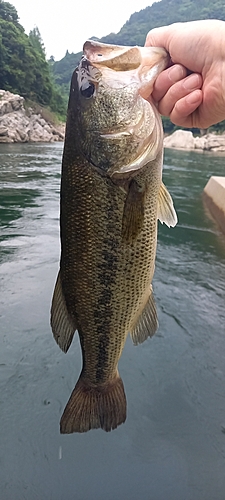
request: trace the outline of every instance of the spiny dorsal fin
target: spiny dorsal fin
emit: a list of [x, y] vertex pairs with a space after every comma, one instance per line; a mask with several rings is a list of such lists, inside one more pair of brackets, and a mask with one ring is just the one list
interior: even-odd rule
[[138, 319], [136, 324], [130, 334], [134, 345], [138, 345], [140, 343], [144, 342], [148, 337], [152, 337], [158, 329], [158, 323], [156, 307], [153, 293], [152, 286], [150, 288], [150, 295], [146, 304], [141, 314]]
[[160, 189], [158, 197], [158, 218], [162, 224], [164, 223], [169, 227], [173, 227], [177, 224], [177, 220], [178, 221], [176, 212], [174, 208], [173, 202], [171, 196], [168, 191], [164, 184], [162, 182]]
[[123, 216], [122, 227], [122, 237], [125, 242], [129, 243], [135, 240], [142, 228], [143, 223], [144, 219], [144, 209], [145, 191], [140, 188], [135, 180], [132, 180], [130, 183], [127, 196], [125, 203]]
[[61, 349], [65, 352], [69, 349], [76, 327], [74, 320], [70, 316], [67, 310], [65, 299], [63, 294], [61, 282], [60, 271], [59, 271], [56, 282], [52, 300], [51, 313], [51, 325], [54, 337], [57, 343]]

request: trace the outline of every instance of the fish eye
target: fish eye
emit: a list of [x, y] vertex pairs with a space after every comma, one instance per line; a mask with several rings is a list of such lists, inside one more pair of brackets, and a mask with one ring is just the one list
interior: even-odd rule
[[80, 91], [81, 95], [86, 98], [91, 98], [93, 95], [95, 91], [95, 86], [94, 84], [90, 82], [87, 88], [83, 89], [81, 87]]

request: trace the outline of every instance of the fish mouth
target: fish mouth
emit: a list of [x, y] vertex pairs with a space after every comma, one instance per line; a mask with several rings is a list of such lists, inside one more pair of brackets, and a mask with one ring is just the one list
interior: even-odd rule
[[84, 55], [94, 67], [99, 69], [103, 75], [105, 75], [108, 80], [110, 77], [109, 69], [117, 73], [117, 79], [120, 79], [119, 73], [121, 72], [121, 78], [124, 82], [124, 73], [128, 72], [128, 78], [134, 80], [138, 83], [141, 97], [147, 98], [151, 94], [155, 80], [160, 72], [164, 69], [169, 66], [170, 58], [168, 53], [161, 47], [140, 47], [136, 46], [130, 47], [116, 45], [104, 44], [93, 40], [89, 40], [84, 43], [83, 49]]
[[166, 65], [168, 62], [168, 53], [161, 47], [150, 47], [128, 46], [121, 46], [101, 43], [93, 40], [87, 40], [83, 46], [83, 51], [86, 58], [92, 63], [114, 69], [114, 71], [127, 71], [136, 69], [141, 65], [151, 67], [157, 65], [160, 60], [165, 60]]
[[[84, 90], [90, 81], [95, 83], [95, 99], [104, 90], [103, 94], [113, 88], [113, 96], [117, 90], [134, 85], [134, 89], [130, 94], [126, 94], [125, 105], [119, 99], [115, 101], [118, 109], [123, 108], [123, 113], [112, 113], [117, 119], [109, 120], [96, 120], [93, 127], [88, 131], [92, 137], [89, 148], [91, 153], [92, 143], [96, 143], [96, 153], [93, 145], [93, 158], [88, 158], [91, 163], [105, 171], [110, 178], [127, 178], [132, 176], [149, 162], [154, 160], [162, 146], [162, 140], [163, 136], [160, 118], [150, 99], [146, 100], [142, 97], [149, 97], [152, 91], [155, 80], [160, 72], [169, 65], [169, 55], [163, 48], [151, 47], [127, 47], [104, 44], [92, 40], [85, 42], [83, 49], [84, 53], [84, 62], [78, 70], [78, 86], [83, 85]], [[101, 165], [100, 151], [102, 146], [105, 147], [105, 152], [107, 168]], [[123, 152], [119, 157], [119, 149]], [[104, 124], [101, 129], [101, 123]]]

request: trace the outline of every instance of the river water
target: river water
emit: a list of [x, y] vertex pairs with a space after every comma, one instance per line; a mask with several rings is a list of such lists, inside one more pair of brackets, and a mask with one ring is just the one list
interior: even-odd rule
[[59, 191], [62, 144], [0, 145], [0, 342], [0, 500], [225, 500], [225, 237], [206, 213], [202, 203], [201, 193], [210, 175], [225, 175], [225, 157], [220, 155], [165, 150], [164, 181], [173, 196], [180, 223], [172, 230], [159, 224], [159, 236], [154, 286], [160, 326], [154, 338], [134, 348], [129, 337], [120, 361], [120, 373], [124, 382], [128, 403], [128, 415], [126, 423], [110, 434], [98, 429], [87, 433], [61, 436], [59, 432], [60, 416], [77, 379], [81, 365], [80, 346], [76, 335], [68, 354], [63, 354], [53, 339], [49, 324], [49, 308], [59, 260]]

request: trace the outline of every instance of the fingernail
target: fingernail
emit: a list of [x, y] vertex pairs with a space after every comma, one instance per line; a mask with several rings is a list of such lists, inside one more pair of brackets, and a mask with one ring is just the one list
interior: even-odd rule
[[197, 89], [197, 90], [193, 92], [186, 96], [186, 101], [189, 105], [193, 105], [198, 104], [198, 106], [201, 102], [202, 97], [201, 94], [201, 90]]
[[175, 65], [171, 67], [168, 72], [168, 76], [171, 82], [174, 83], [175, 83], [185, 77], [186, 75], [185, 69], [181, 66], [177, 65]]
[[191, 74], [193, 75], [188, 76], [185, 80], [183, 84], [184, 88], [189, 91], [195, 90], [195, 89], [199, 88], [200, 84], [200, 75], [196, 74]]

